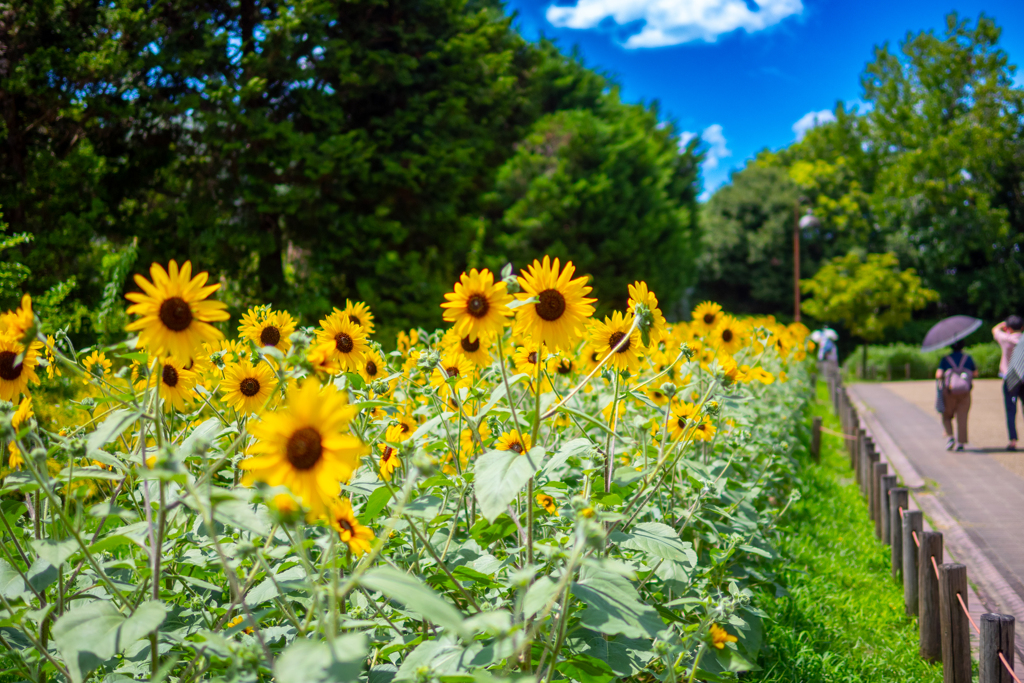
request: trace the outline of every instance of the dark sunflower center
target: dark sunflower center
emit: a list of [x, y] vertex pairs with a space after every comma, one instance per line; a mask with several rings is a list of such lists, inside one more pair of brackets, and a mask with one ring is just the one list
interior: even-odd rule
[[679, 428], [685, 428], [686, 426], [686, 419], [682, 417], [678, 417], [680, 418], [677, 418], [677, 424]]
[[404, 423], [401, 423], [401, 431], [404, 435], [410, 431], [410, 426], [406, 423], [402, 422]]
[[446, 375], [450, 378], [459, 376], [459, 371], [457, 367], [452, 366], [445, 368]]
[[354, 343], [351, 337], [346, 333], [342, 332], [335, 335], [335, 341], [337, 350], [345, 354], [352, 352], [354, 348]]
[[715, 318], [715, 314], [710, 313], [706, 313], [703, 318], [704, 324], [709, 325], [714, 322]]
[[382, 456], [382, 460], [386, 462], [390, 461], [394, 456], [394, 450], [391, 446], [386, 446], [383, 452]]
[[537, 353], [538, 352], [534, 351], [528, 354], [528, 359], [529, 363], [534, 364], [538, 363], [537, 362]]
[[281, 332], [276, 326], [267, 326], [262, 331], [260, 335], [260, 344], [263, 346], [275, 346], [281, 341]]
[[350, 534], [353, 534], [354, 532], [353, 526], [351, 524], [347, 519], [338, 519], [337, 522], [339, 527]]
[[17, 354], [11, 351], [0, 352], [0, 379], [11, 381], [16, 380], [20, 377], [23, 367], [23, 363], [14, 364]]
[[260, 384], [257, 379], [250, 377], [242, 380], [239, 386], [239, 391], [245, 396], [250, 397], [256, 395], [260, 390]]
[[478, 351], [480, 347], [480, 339], [472, 340], [468, 337], [461, 338], [461, 346], [464, 351], [468, 353], [472, 353]]
[[173, 367], [169, 365], [164, 365], [162, 371], [162, 383], [172, 388], [176, 386], [179, 380], [179, 375], [177, 370]]
[[350, 322], [362, 326], [362, 322], [359, 318], [354, 315], [350, 314], [348, 317]]
[[188, 328], [193, 319], [193, 315], [189, 305], [181, 297], [172, 297], [167, 299], [161, 304], [158, 315], [159, 318], [164, 325], [172, 331], [179, 332]]
[[556, 373], [563, 375], [567, 375], [571, 373], [572, 369], [572, 365], [570, 361], [562, 359], [559, 363], [556, 369]]
[[653, 398], [659, 400], [663, 398], [664, 398], [664, 394], [658, 391], [653, 391], [652, 394]]
[[510, 450], [511, 450], [519, 454], [523, 453], [524, 449], [522, 444], [518, 442], [513, 442], [510, 446]]
[[489, 304], [485, 296], [481, 294], [473, 294], [468, 300], [466, 306], [467, 311], [472, 317], [481, 318], [485, 316], [489, 309]]
[[322, 453], [321, 435], [317, 430], [311, 427], [304, 427], [294, 432], [287, 442], [286, 449], [286, 456], [290, 464], [297, 469], [304, 471], [313, 468], [320, 458]]
[[592, 352], [591, 357], [591, 361], [596, 362], [600, 360], [600, 352]]
[[368, 360], [366, 364], [365, 368], [367, 375], [371, 377], [376, 376], [378, 372], [378, 368], [376, 364], [373, 360]]
[[[616, 331], [609, 338], [609, 347], [614, 350], [618, 345], [626, 336], [624, 332]], [[625, 343], [618, 349], [617, 353], [624, 353], [628, 351], [630, 347], [630, 340], [626, 339]]]
[[723, 331], [721, 337], [724, 343], [730, 343], [733, 339], [733, 332], [728, 328]]
[[538, 298], [539, 300], [535, 307], [537, 315], [546, 321], [554, 321], [559, 319], [564, 313], [566, 309], [566, 302], [562, 293], [554, 289], [548, 289], [539, 293]]

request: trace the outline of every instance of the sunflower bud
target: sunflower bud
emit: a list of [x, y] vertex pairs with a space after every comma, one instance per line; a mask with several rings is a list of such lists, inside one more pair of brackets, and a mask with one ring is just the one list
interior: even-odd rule
[[418, 358], [417, 363], [419, 367], [429, 372], [433, 370], [437, 366], [440, 361], [440, 355], [436, 350], [432, 350], [423, 354]]
[[665, 382], [659, 387], [660, 392], [670, 399], [674, 397], [677, 391], [677, 388], [675, 384], [671, 382]]
[[634, 306], [634, 313], [637, 323], [637, 327], [641, 334], [641, 339], [644, 346], [650, 346], [650, 339], [649, 334], [654, 322], [653, 313], [645, 302], [637, 302]]
[[684, 342], [680, 346], [680, 351], [687, 361], [691, 360], [695, 356], [696, 352], [689, 344]]
[[720, 413], [721, 409], [720, 404], [716, 401], [709, 401], [704, 404], [703, 408], [703, 412], [707, 415], [711, 417], [715, 417]]

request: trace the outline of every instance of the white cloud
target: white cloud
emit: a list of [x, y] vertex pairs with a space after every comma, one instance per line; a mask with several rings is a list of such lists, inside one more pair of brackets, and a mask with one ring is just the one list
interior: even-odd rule
[[688, 131], [684, 131], [680, 134], [679, 145], [679, 149], [682, 150], [686, 147], [688, 143], [699, 135], [693, 132]]
[[574, 6], [549, 6], [546, 13], [548, 21], [558, 27], [581, 29], [594, 29], [609, 19], [621, 26], [641, 22], [643, 27], [624, 42], [626, 48], [651, 48], [675, 45], [697, 40], [713, 42], [721, 35], [740, 29], [752, 33], [769, 27], [790, 16], [800, 14], [803, 9], [801, 0], [761, 0], [755, 3], [744, 0], [577, 0]]
[[835, 116], [831, 110], [822, 110], [820, 111], [811, 111], [802, 116], [797, 122], [793, 124], [792, 129], [795, 134], [798, 141], [802, 140], [807, 131], [816, 126], [827, 122], [836, 121]]
[[701, 137], [709, 146], [705, 159], [702, 165], [705, 171], [717, 169], [721, 159], [731, 156], [732, 152], [727, 148], [727, 141], [722, 131], [722, 126], [719, 124], [712, 124], [702, 132]]

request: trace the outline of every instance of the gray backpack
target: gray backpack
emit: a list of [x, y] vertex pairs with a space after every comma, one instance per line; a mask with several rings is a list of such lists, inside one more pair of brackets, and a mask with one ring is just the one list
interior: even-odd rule
[[[957, 395], [961, 395], [970, 393], [972, 389], [972, 385], [973, 375], [972, 371], [965, 369], [965, 365], [969, 357], [967, 354], [962, 354], [959, 364], [952, 369], [945, 372], [945, 388], [950, 394]], [[950, 361], [952, 365], [952, 357], [947, 357]]]

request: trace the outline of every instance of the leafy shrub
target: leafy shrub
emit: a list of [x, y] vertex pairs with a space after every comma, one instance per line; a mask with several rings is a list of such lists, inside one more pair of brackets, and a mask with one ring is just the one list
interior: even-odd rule
[[[227, 317], [200, 275], [173, 262], [168, 270], [155, 265], [132, 298], [132, 337], [102, 348], [74, 349], [65, 334], [43, 337], [29, 300], [0, 318], [0, 397], [16, 402], [0, 409], [0, 436], [8, 464], [2, 484], [1, 632], [12, 669], [26, 679], [103, 677], [317, 681], [489, 680], [516, 671], [538, 678], [586, 682], [633, 676], [721, 680], [752, 667], [761, 644], [761, 613], [749, 603], [753, 588], [773, 583], [775, 524], [792, 501], [806, 392], [805, 328], [763, 319], [738, 322], [705, 305], [694, 323], [665, 326], [656, 299], [639, 286], [627, 315], [592, 321], [582, 282], [547, 281], [537, 261], [515, 284], [526, 289], [513, 304], [504, 282], [482, 285], [491, 275], [470, 273], [449, 296], [449, 331], [405, 331], [387, 356], [369, 337], [376, 322], [368, 308], [353, 301], [322, 319], [320, 328], [298, 328], [287, 313], [259, 306], [242, 318], [239, 338], [226, 340], [210, 325]], [[78, 390], [58, 407], [34, 405], [36, 379]], [[566, 325], [566, 310], [590, 325]]]
[[[941, 359], [952, 351], [949, 347], [927, 353], [920, 351], [919, 346], [907, 344], [868, 345], [867, 372], [867, 380], [897, 380], [908, 379], [905, 366], [910, 365], [910, 379], [932, 379]], [[974, 358], [980, 377], [985, 378], [997, 377], [1001, 355], [1000, 347], [992, 341], [965, 347], [965, 351]], [[856, 351], [847, 357], [843, 364], [844, 372], [849, 379], [862, 378], [861, 368], [863, 348], [858, 346]]]

